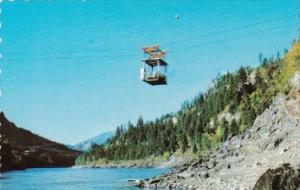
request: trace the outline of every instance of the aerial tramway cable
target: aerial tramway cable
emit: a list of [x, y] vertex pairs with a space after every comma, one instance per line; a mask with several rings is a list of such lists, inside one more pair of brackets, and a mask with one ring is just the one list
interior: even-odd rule
[[[88, 56], [90, 55], [80, 56], [67, 56], [47, 57], [23, 58], [6, 58], [5, 54], [4, 53], [3, 61], [8, 61], [29, 60], [40, 60], [49, 61], [54, 60], [75, 59], [96, 58], [106, 58], [111, 59], [119, 57], [139, 57], [139, 56], [138, 52], [133, 54], [112, 54], [98, 55], [94, 55]], [[216, 41], [202, 42], [195, 45], [182, 47], [177, 49], [174, 49], [168, 52], [171, 54], [175, 52], [181, 51], [194, 48], [200, 47], [206, 45], [225, 42], [223, 41], [225, 40], [214, 40]], [[283, 28], [284, 30], [284, 26], [288, 26], [293, 25], [299, 23], [297, 22], [290, 22], [292, 23], [288, 23], [274, 27], [259, 31], [260, 32], [270, 31], [274, 31], [275, 29], [279, 29]], [[196, 38], [186, 38], [188, 39], [178, 41], [174, 41], [169, 43], [164, 43], [161, 45], [165, 45], [178, 43], [187, 42]], [[234, 39], [238, 39], [239, 36], [245, 37], [250, 36], [251, 36], [256, 33], [251, 32], [251, 33], [242, 34], [237, 36], [234, 37]], [[242, 27], [237, 27], [234, 29], [228, 29], [222, 32], [240, 30], [246, 26]], [[103, 52], [109, 52], [111, 53], [117, 50], [115, 49], [107, 49], [102, 51]], [[217, 32], [211, 35], [204, 35], [207, 37], [212, 36], [218, 34], [222, 34]], [[86, 52], [101, 52], [101, 50], [96, 51], [98, 50], [90, 51], [84, 51]], [[247, 28], [251, 27], [247, 24]], [[13, 53], [8, 54], [12, 56]], [[122, 51], [122, 48], [118, 50]], [[79, 50], [75, 52], [81, 52]], [[70, 50], [69, 52], [74, 52]], [[264, 23], [259, 23], [262, 24]], [[201, 37], [196, 37], [199, 38]]]

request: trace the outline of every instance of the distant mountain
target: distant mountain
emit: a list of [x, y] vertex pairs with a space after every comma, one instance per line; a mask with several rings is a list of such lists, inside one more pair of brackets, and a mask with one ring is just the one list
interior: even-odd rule
[[106, 132], [96, 136], [88, 139], [77, 144], [69, 147], [73, 149], [75, 150], [86, 151], [88, 151], [89, 150], [92, 144], [103, 144], [110, 138], [114, 135], [114, 132], [110, 131], [111, 132]]
[[62, 167], [73, 166], [76, 158], [80, 152], [72, 150], [62, 144], [60, 144], [42, 137], [22, 128], [18, 128], [15, 124], [9, 121], [5, 116], [3, 112], [0, 112], [0, 124], [1, 122], [0, 131], [1, 137], [0, 141], [1, 149], [0, 151], [2, 160], [1, 161], [1, 171], [16, 170], [21, 169], [43, 167]]

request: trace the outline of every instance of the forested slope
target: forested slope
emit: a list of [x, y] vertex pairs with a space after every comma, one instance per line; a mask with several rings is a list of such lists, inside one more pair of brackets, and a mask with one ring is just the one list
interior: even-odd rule
[[118, 127], [113, 138], [108, 141], [106, 145], [94, 145], [89, 152], [83, 154], [77, 158], [77, 164], [85, 164], [94, 162], [98, 160], [128, 160], [145, 158], [155, 154], [155, 156], [162, 155], [168, 157], [177, 151], [184, 152], [191, 149], [195, 154], [200, 154], [207, 150], [215, 147], [226, 140], [230, 136], [238, 134], [251, 127], [256, 117], [259, 115], [271, 104], [273, 97], [279, 93], [288, 93], [290, 88], [288, 81], [291, 77], [300, 67], [299, 60], [300, 41], [298, 40], [293, 42], [292, 49], [280, 57], [279, 52], [276, 57], [264, 58], [260, 55], [260, 60], [261, 64], [258, 68], [242, 67], [235, 72], [229, 72], [219, 76], [213, 80], [213, 84], [205, 93], [201, 93], [192, 100], [184, 102], [181, 109], [176, 114], [167, 114], [153, 121], [143, 121], [141, 116], [136, 124], [129, 123]]
[[0, 141], [1, 151], [0, 149], [1, 159], [1, 164], [0, 171], [16, 170], [29, 168], [44, 167], [65, 167], [74, 165], [76, 157], [81, 153], [70, 149], [65, 146], [65, 145], [51, 141], [27, 130], [22, 128], [18, 128], [15, 124], [9, 121], [5, 116], [3, 112], [0, 112], [0, 124], [1, 122], [0, 131], [1, 137]]

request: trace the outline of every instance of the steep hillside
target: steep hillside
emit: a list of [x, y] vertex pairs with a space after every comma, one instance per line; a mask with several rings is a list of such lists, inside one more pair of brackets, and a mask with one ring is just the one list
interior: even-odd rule
[[279, 94], [289, 94], [291, 86], [288, 82], [295, 72], [300, 68], [299, 59], [300, 40], [294, 42], [290, 51], [281, 56], [266, 58], [261, 59], [261, 64], [258, 68], [241, 67], [238, 71], [221, 75], [213, 80], [213, 85], [205, 93], [201, 93], [192, 100], [184, 102], [181, 109], [177, 113], [171, 114], [167, 114], [153, 121], [144, 122], [141, 116], [135, 125], [129, 122], [127, 125], [122, 125], [117, 128], [115, 135], [106, 146], [95, 146], [88, 152], [81, 155], [77, 160], [77, 164], [83, 164], [97, 162], [102, 159], [106, 162], [110, 160], [133, 160], [162, 155], [166, 158], [179, 151], [183, 152], [190, 150], [197, 155], [201, 155], [205, 152], [215, 148], [224, 142], [229, 136], [241, 134], [252, 126], [254, 121], [265, 109], [269, 107], [274, 97]]
[[76, 150], [83, 151], [88, 151], [91, 147], [93, 144], [100, 145], [106, 143], [107, 140], [111, 138], [114, 134], [114, 132], [107, 132], [103, 133], [94, 137], [88, 139], [75, 145], [71, 146], [71, 148]]
[[30, 131], [20, 128], [16, 127], [16, 125], [8, 120], [2, 111], [0, 114], [0, 119], [1, 125], [0, 129], [1, 139], [1, 166], [1, 171], [13, 170], [29, 168], [36, 167], [61, 167], [70, 166], [74, 165], [74, 161], [80, 152], [71, 150], [65, 146], [61, 144], [51, 141], [30, 132]]
[[[196, 159], [185, 165], [177, 167], [171, 172], [151, 180], [145, 182], [146, 185], [163, 187], [183, 187], [199, 189], [224, 189], [228, 190], [237, 189], [268, 189], [267, 187], [274, 187], [269, 189], [296, 189], [295, 186], [300, 187], [300, 180], [296, 171], [299, 169], [300, 159], [300, 93], [296, 96], [292, 98], [284, 95], [278, 95], [274, 100], [271, 106], [260, 115], [256, 119], [252, 128], [239, 135], [230, 138], [216, 149], [203, 154], [200, 159]], [[282, 167], [281, 172], [277, 172], [277, 180], [270, 178], [268, 182], [265, 176], [263, 180], [257, 180], [266, 172], [270, 172]], [[292, 168], [296, 168], [295, 173], [296, 179], [293, 178]], [[281, 182], [279, 180], [282, 175], [286, 175]]]

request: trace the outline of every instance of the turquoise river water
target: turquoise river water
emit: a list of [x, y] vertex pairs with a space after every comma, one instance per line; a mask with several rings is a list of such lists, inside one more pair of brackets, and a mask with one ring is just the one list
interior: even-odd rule
[[128, 184], [128, 179], [142, 179], [147, 178], [158, 175], [168, 170], [164, 169], [143, 169], [139, 168], [121, 169], [90, 169], [68, 168], [39, 168], [37, 169], [29, 169], [21, 171], [14, 171], [3, 173], [0, 182], [0, 189], [3, 190], [137, 190], [139, 189]]

